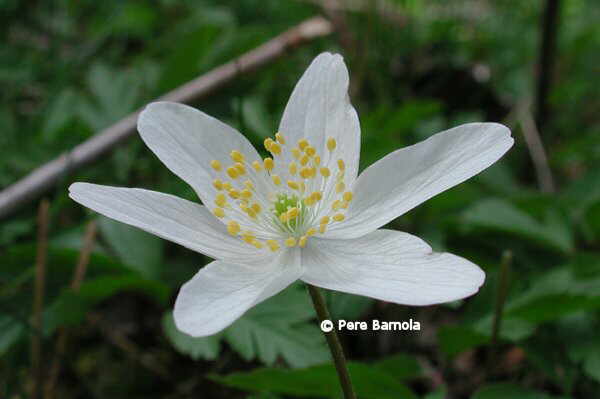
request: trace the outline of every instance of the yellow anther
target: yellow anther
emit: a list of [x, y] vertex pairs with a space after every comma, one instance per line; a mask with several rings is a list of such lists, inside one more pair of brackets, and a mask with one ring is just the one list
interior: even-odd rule
[[302, 181], [300, 181], [300, 190], [298, 190], [302, 193], [304, 193], [306, 191], [306, 187], [304, 182]]
[[253, 246], [254, 244], [254, 247], [258, 249], [262, 249], [264, 245], [258, 240], [255, 239], [252, 243]]
[[222, 190], [223, 188], [223, 182], [219, 179], [214, 179], [213, 182], [213, 186], [214, 186], [216, 190]]
[[329, 168], [325, 167], [321, 167], [320, 170], [321, 175], [326, 178], [330, 176], [330, 172]]
[[310, 160], [309, 156], [305, 154], [306, 155], [302, 155], [299, 161], [302, 166], [306, 165], [309, 161]]
[[311, 167], [302, 167], [300, 171], [300, 176], [305, 179], [311, 178], [315, 176], [316, 172], [315, 168]]
[[274, 154], [277, 155], [281, 154], [281, 147], [278, 143], [274, 142], [272, 142], [270, 146], [269, 151]]
[[343, 202], [340, 200], [335, 200], [332, 205], [332, 209], [335, 211], [339, 210], [342, 206]]
[[297, 217], [299, 213], [299, 211], [297, 207], [293, 207], [287, 211], [287, 216], [288, 220], [289, 220], [293, 219]]
[[315, 201], [312, 197], [309, 196], [304, 199], [304, 203], [306, 206], [310, 206], [314, 205]]
[[291, 162], [289, 165], [288, 170], [289, 168], [289, 172], [291, 175], [295, 175], [297, 172], [297, 164], [295, 162]]
[[304, 247], [306, 246], [307, 241], [308, 237], [306, 236], [301, 236], [298, 242], [299, 247], [303, 248]]
[[310, 229], [306, 231], [306, 236], [309, 237], [314, 235], [315, 233], [316, 235], [316, 230], [314, 228], [310, 228]]
[[283, 145], [286, 143], [285, 139], [281, 133], [279, 132], [278, 131], [275, 135], [277, 142]]
[[349, 202], [345, 201], [342, 204], [341, 208], [343, 209], [347, 209], [349, 205]]
[[283, 213], [279, 215], [279, 220], [283, 223], [287, 223], [288, 219], [288, 217], [287, 213]]
[[238, 190], [231, 188], [228, 192], [229, 196], [234, 199], [238, 199], [240, 196], [240, 192]]
[[255, 237], [250, 233], [246, 233], [242, 235], [242, 238], [246, 243], [251, 244], [252, 244], [255, 239]]
[[266, 244], [269, 246], [270, 250], [274, 252], [278, 250], [280, 247], [279, 243], [275, 240], [274, 240], [271, 239], [266, 241]]
[[250, 208], [246, 208], [246, 210], [245, 211], [250, 218], [255, 219], [256, 217], [256, 213]]
[[240, 192], [241, 197], [245, 198], [247, 199], [252, 197], [252, 192], [249, 190], [247, 189], [245, 189]]
[[234, 165], [239, 175], [243, 175], [246, 174], [246, 170], [245, 166], [241, 163], [240, 162], [236, 162]]
[[333, 215], [333, 220], [337, 222], [340, 222], [344, 220], [345, 218], [344, 214], [340, 213]]
[[339, 181], [336, 185], [336, 192], [338, 193], [342, 193], [345, 189], [346, 188], [344, 183], [343, 181]]
[[315, 155], [316, 154], [316, 150], [315, 148], [311, 146], [306, 146], [304, 150], [306, 154], [307, 155], [311, 157]]
[[212, 160], [210, 163], [211, 167], [216, 171], [220, 171], [222, 167], [220, 162], [217, 160]]
[[218, 207], [214, 209], [213, 212], [214, 215], [219, 218], [223, 218], [225, 215], [225, 213], [223, 209], [219, 207]]
[[316, 191], [311, 194], [311, 198], [316, 202], [322, 199], [322, 193], [318, 191]]
[[302, 154], [300, 149], [298, 148], [292, 148], [291, 152], [292, 152], [293, 157], [297, 160], [299, 160]]
[[229, 221], [227, 225], [227, 229], [229, 233], [230, 234], [234, 236], [238, 234], [240, 231], [241, 230], [239, 225], [237, 222], [233, 221]]
[[329, 223], [330, 221], [330, 217], [328, 216], [323, 216], [320, 221], [320, 222], [321, 225], [325, 225]]
[[245, 158], [243, 154], [236, 150], [232, 150], [230, 154], [231, 159], [235, 162], [244, 162]]
[[275, 143], [271, 138], [266, 138], [264, 141], [264, 147], [269, 151], [271, 151], [271, 145]]
[[298, 147], [301, 149], [299, 150], [304, 150], [309, 144], [308, 140], [304, 139], [302, 139], [298, 141]]
[[251, 190], [254, 189], [254, 185], [253, 184], [250, 180], [246, 180], [244, 183], [244, 185], [247, 189]]
[[260, 204], [256, 203], [253, 203], [251, 207], [254, 212], [256, 213], [260, 213], [261, 209], [261, 208]]
[[352, 201], [353, 197], [353, 193], [349, 191], [348, 191], [343, 194], [343, 199], [347, 202], [348, 202]]
[[225, 207], [226, 203], [227, 203], [225, 195], [226, 194], [220, 193], [216, 196], [214, 201], [217, 206], [221, 207]]
[[288, 187], [290, 187], [292, 189], [298, 190], [299, 188], [299, 184], [297, 182], [290, 180], [288, 180], [287, 183]]
[[230, 183], [228, 182], [224, 182], [223, 185], [223, 189], [227, 191], [231, 189], [232, 187]]
[[345, 169], [345, 163], [343, 159], [338, 159], [337, 164], [340, 171], [344, 171]]
[[296, 239], [294, 237], [290, 237], [285, 240], [285, 245], [288, 247], [292, 247], [296, 246]]
[[333, 151], [336, 147], [337, 144], [335, 139], [331, 137], [327, 140], [327, 147], [329, 151]]
[[313, 158], [313, 162], [315, 166], [319, 166], [321, 161], [321, 160], [320, 156], [316, 155]]
[[258, 161], [253, 161], [252, 164], [256, 172], [260, 172], [262, 170], [262, 166], [260, 162]]
[[227, 168], [227, 173], [230, 178], [235, 179], [238, 177], [238, 170], [233, 166], [231, 166]]
[[274, 162], [272, 158], [268, 157], [264, 159], [264, 167], [267, 171], [271, 171], [274, 167]]
[[321, 224], [319, 227], [319, 231], [321, 234], [325, 233], [327, 226], [326, 224]]
[[277, 175], [272, 175], [272, 180], [275, 185], [280, 185], [281, 183], [281, 178]]

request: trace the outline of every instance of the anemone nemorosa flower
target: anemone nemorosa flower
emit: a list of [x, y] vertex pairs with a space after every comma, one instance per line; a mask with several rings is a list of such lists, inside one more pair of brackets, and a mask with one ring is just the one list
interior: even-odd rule
[[139, 228], [216, 259], [201, 270], [181, 288], [175, 304], [174, 317], [178, 329], [192, 336], [204, 336], [216, 333], [232, 323], [251, 307], [276, 294], [298, 279], [317, 286], [406, 305], [428, 305], [459, 299], [474, 294], [485, 280], [484, 271], [466, 259], [447, 253], [436, 253], [422, 240], [407, 233], [379, 228], [435, 195], [470, 178], [498, 160], [513, 144], [509, 129], [496, 123], [469, 123], [437, 134], [420, 143], [392, 152], [357, 176], [360, 150], [360, 127], [358, 117], [348, 98], [348, 73], [341, 56], [323, 53], [315, 59], [297, 84], [286, 107], [277, 134], [263, 143], [272, 156], [263, 159], [244, 136], [232, 128], [193, 108], [178, 103], [160, 102], [149, 104], [139, 116], [138, 130], [145, 143], [171, 171], [191, 185], [204, 205], [153, 191], [75, 183], [69, 188], [72, 199], [106, 216]]

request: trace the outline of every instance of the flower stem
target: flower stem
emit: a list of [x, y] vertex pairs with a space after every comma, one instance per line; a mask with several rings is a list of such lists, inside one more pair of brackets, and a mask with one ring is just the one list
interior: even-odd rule
[[[344, 353], [336, 331], [335, 327], [329, 332], [323, 332], [327, 341], [344, 395], [344, 399], [356, 399], [350, 378]], [[309, 284], [306, 284], [309, 292], [320, 323], [326, 320], [332, 320], [322, 294], [319, 288]]]

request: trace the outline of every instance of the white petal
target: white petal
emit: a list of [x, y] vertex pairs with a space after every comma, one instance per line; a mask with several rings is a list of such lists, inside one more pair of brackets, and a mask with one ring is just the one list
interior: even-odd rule
[[[282, 117], [279, 130], [294, 147], [301, 138], [306, 138], [317, 150], [321, 154], [324, 165], [334, 165], [338, 158], [343, 158], [346, 164], [346, 184], [351, 184], [356, 177], [360, 152], [360, 127], [357, 114], [349, 101], [348, 92], [349, 78], [347, 69], [341, 56], [328, 53], [323, 53], [316, 57], [298, 82], [291, 95]], [[337, 147], [331, 159], [327, 157], [328, 152], [325, 146], [326, 141], [329, 136], [337, 140]]]
[[175, 325], [182, 331], [191, 336], [207, 336], [218, 332], [228, 326], [251, 307], [276, 294], [300, 277], [301, 273], [299, 250], [283, 250], [269, 263], [263, 264], [245, 265], [216, 261], [203, 268], [189, 281], [183, 285], [176, 300], [174, 312]]
[[470, 178], [496, 162], [512, 145], [514, 141], [507, 127], [494, 123], [469, 123], [437, 134], [424, 141], [389, 154], [369, 167], [358, 177], [353, 188], [354, 198], [349, 207], [345, 222], [332, 226], [326, 237], [334, 238], [353, 238], [362, 236], [382, 226], [430, 198]]
[[170, 195], [142, 189], [113, 187], [97, 185], [86, 183], [74, 183], [69, 188], [69, 195], [72, 199], [89, 208], [108, 217], [136, 227], [158, 236], [214, 258], [232, 261], [246, 261], [263, 259], [270, 256], [267, 250], [258, 250], [229, 235], [224, 224], [217, 220], [204, 206]]
[[[215, 192], [212, 182], [214, 178], [225, 176], [223, 170], [234, 162], [230, 158], [231, 150], [237, 150], [244, 154], [248, 163], [260, 159], [258, 154], [249, 141], [241, 134], [234, 129], [212, 117], [194, 108], [182, 104], [166, 102], [156, 102], [148, 105], [141, 113], [138, 120], [138, 129], [142, 138], [147, 145], [169, 169], [193, 187], [204, 203], [210, 206]], [[212, 159], [221, 162], [223, 168], [220, 174], [211, 168], [210, 163]]]
[[405, 305], [427, 305], [456, 300], [474, 294], [483, 283], [485, 274], [479, 267], [465, 259], [448, 253], [433, 253], [430, 247], [419, 238], [406, 233], [381, 229], [360, 238], [347, 240], [311, 239], [307, 248], [302, 254], [302, 263], [306, 273], [301, 279], [311, 284], [334, 290], [356, 294]]

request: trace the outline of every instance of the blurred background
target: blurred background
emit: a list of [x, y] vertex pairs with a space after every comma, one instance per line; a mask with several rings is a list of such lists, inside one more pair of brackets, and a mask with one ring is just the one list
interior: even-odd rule
[[[421, 332], [341, 333], [359, 398], [528, 398], [597, 398], [600, 391], [600, 132], [600, 2], [592, 0], [507, 1], [465, 0], [308, 1], [248, 0], [27, 1], [1, 0], [0, 93], [0, 188], [4, 188], [157, 97], [271, 39], [309, 17], [323, 15], [333, 22], [333, 32], [286, 50], [282, 56], [236, 78], [193, 105], [239, 129], [258, 146], [275, 131], [291, 89], [315, 55], [324, 50], [342, 53], [351, 72], [351, 96], [362, 123], [361, 169], [395, 149], [418, 142], [444, 129], [469, 121], [496, 121], [510, 126], [517, 143], [502, 160], [482, 174], [434, 198], [393, 222], [390, 227], [423, 237], [437, 251], [451, 251], [484, 267], [488, 279], [479, 294], [459, 302], [423, 308], [398, 306], [351, 295], [327, 293], [333, 317], [351, 320], [419, 320]], [[0, 219], [0, 398], [340, 398], [335, 372], [304, 287], [299, 284], [256, 307], [223, 332], [210, 338], [192, 339], [175, 330], [170, 309], [180, 285], [211, 259], [91, 212], [67, 198], [67, 187], [74, 181], [149, 188], [196, 200], [190, 187], [170, 173], [144, 145], [136, 134], [100, 159], [61, 177], [50, 189]]]

